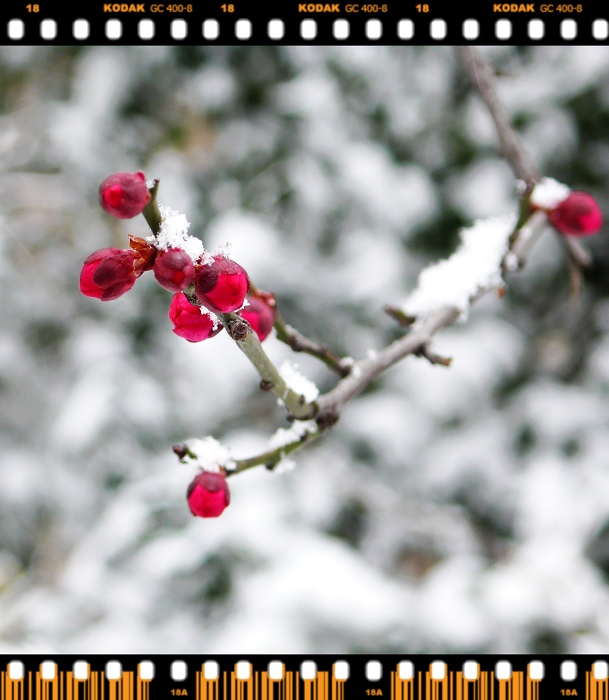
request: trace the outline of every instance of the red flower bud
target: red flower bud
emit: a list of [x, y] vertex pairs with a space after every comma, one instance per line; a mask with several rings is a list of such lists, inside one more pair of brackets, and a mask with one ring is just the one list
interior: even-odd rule
[[214, 322], [210, 316], [206, 313], [202, 313], [201, 308], [190, 303], [182, 291], [175, 294], [171, 302], [168, 315], [174, 326], [173, 331], [177, 335], [186, 339], [192, 342], [198, 342], [214, 336], [222, 330], [223, 326], [219, 322]]
[[591, 235], [599, 231], [603, 223], [602, 213], [598, 205], [592, 196], [585, 192], [573, 191], [565, 199], [548, 212], [548, 220], [561, 234], [573, 236], [584, 236]]
[[107, 213], [121, 219], [132, 218], [140, 213], [151, 199], [151, 195], [146, 185], [146, 179], [144, 173], [140, 171], [135, 173], [125, 172], [115, 173], [104, 180], [99, 188], [100, 204]]
[[190, 255], [183, 250], [178, 248], [171, 248], [167, 250], [159, 252], [154, 263], [154, 275], [160, 285], [172, 292], [178, 292], [183, 290], [193, 282], [195, 267]]
[[257, 334], [261, 342], [267, 338], [273, 328], [275, 317], [275, 311], [276, 303], [274, 294], [258, 290], [248, 295], [247, 299], [248, 305], [239, 312], [242, 317], [247, 320]]
[[142, 271], [136, 269], [136, 264], [140, 257], [136, 251], [108, 248], [94, 252], [84, 260], [80, 278], [80, 290], [85, 295], [105, 301], [116, 299], [131, 289]]
[[221, 255], [214, 256], [212, 263], [195, 266], [195, 293], [201, 303], [215, 313], [226, 313], [240, 309], [242, 306], [250, 286], [249, 279], [244, 269], [237, 263]]
[[199, 517], [218, 517], [230, 503], [230, 494], [226, 478], [222, 473], [203, 471], [197, 474], [189, 486], [187, 492], [187, 496], [188, 504], [192, 514]]

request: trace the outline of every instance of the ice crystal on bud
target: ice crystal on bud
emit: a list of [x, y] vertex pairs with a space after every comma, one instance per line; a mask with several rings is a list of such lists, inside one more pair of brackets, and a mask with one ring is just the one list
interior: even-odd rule
[[446, 307], [455, 307], [459, 309], [462, 319], [466, 317], [471, 299], [480, 291], [502, 285], [501, 264], [508, 249], [509, 238], [517, 221], [512, 215], [479, 220], [471, 227], [461, 231], [461, 243], [457, 250], [448, 258], [430, 266], [421, 272], [417, 287], [403, 304], [401, 308], [408, 316], [425, 317]]
[[209, 472], [218, 472], [223, 468], [228, 471], [234, 469], [235, 463], [231, 456], [230, 450], [213, 437], [209, 436], [202, 439], [191, 439], [185, 442], [188, 453], [183, 461], [184, 463]]
[[319, 390], [313, 382], [300, 373], [297, 369], [298, 365], [285, 361], [279, 369], [279, 373], [286, 383], [289, 389], [291, 389], [297, 394], [303, 396], [305, 400], [309, 403], [315, 400], [319, 394]]
[[550, 209], [554, 207], [562, 201], [567, 198], [571, 191], [568, 186], [552, 178], [544, 177], [534, 187], [531, 197], [531, 204], [535, 207], [542, 209]]
[[178, 248], [183, 250], [196, 262], [204, 253], [204, 248], [201, 240], [188, 234], [190, 224], [184, 214], [174, 210], [167, 206], [162, 205], [158, 207], [161, 214], [161, 226], [158, 234], [147, 237], [147, 240], [152, 243], [160, 250], [167, 250], [171, 248]]

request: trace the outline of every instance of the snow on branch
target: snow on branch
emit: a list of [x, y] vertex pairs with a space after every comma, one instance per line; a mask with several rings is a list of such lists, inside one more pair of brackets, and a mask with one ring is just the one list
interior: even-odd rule
[[401, 306], [401, 310], [409, 316], [423, 318], [446, 307], [454, 307], [459, 310], [461, 320], [466, 320], [470, 303], [481, 291], [502, 286], [502, 265], [516, 221], [515, 215], [478, 220], [472, 227], [461, 230], [461, 243], [457, 250], [448, 259], [442, 260], [426, 268], [420, 275], [417, 287]]

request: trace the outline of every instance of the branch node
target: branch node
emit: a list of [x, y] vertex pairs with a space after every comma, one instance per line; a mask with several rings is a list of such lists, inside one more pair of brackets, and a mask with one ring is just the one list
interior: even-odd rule
[[385, 305], [383, 308], [384, 312], [397, 322], [400, 326], [405, 327], [410, 327], [416, 321], [416, 317], [411, 316], [407, 314], [401, 309], [398, 307], [390, 305]]
[[227, 326], [227, 330], [232, 339], [236, 341], [243, 341], [247, 336], [250, 329], [249, 324], [245, 321], [241, 319], [231, 319]]
[[259, 385], [261, 390], [264, 391], [271, 391], [274, 387], [274, 385], [272, 381], [268, 380], [261, 380]]
[[328, 408], [322, 411], [316, 416], [315, 421], [322, 431], [327, 429], [334, 426], [338, 421], [340, 417], [340, 412], [337, 406], [329, 406]]

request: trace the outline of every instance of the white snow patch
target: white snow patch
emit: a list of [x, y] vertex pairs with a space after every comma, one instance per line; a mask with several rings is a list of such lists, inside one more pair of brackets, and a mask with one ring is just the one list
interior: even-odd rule
[[172, 248], [184, 249], [195, 262], [200, 258], [204, 251], [202, 240], [187, 234], [190, 224], [185, 215], [166, 206], [162, 205], [159, 208], [162, 219], [160, 230], [157, 235], [148, 236], [146, 240], [162, 251]]
[[273, 470], [274, 474], [281, 474], [289, 472], [294, 470], [296, 466], [296, 461], [284, 455], [281, 459], [276, 465]]
[[508, 240], [516, 222], [514, 215], [494, 217], [475, 222], [473, 226], [461, 231], [461, 243], [457, 251], [448, 258], [430, 266], [421, 273], [417, 287], [401, 307], [406, 314], [413, 316], [427, 316], [446, 307], [456, 307], [461, 311], [462, 319], [466, 317], [470, 301], [479, 291], [502, 285], [501, 263], [508, 249]]
[[289, 429], [280, 428], [268, 439], [268, 444], [271, 449], [281, 448], [298, 441], [308, 433], [312, 434], [317, 431], [317, 427], [314, 421], [295, 421]]
[[568, 186], [551, 178], [544, 177], [536, 184], [531, 196], [531, 203], [543, 209], [550, 209], [556, 206], [562, 201], [567, 198], [571, 190]]
[[296, 393], [304, 397], [307, 402], [311, 402], [315, 400], [319, 394], [319, 390], [313, 382], [300, 373], [297, 369], [298, 365], [285, 361], [279, 369], [279, 373], [286, 383], [289, 389], [291, 389]]
[[190, 452], [197, 456], [193, 458], [188, 454], [184, 459], [186, 463], [206, 471], [219, 472], [221, 467], [225, 468], [229, 471], [235, 467], [235, 463], [231, 456], [230, 450], [214, 438], [209, 436], [203, 439], [191, 439], [185, 442], [185, 445]]

